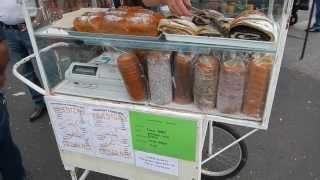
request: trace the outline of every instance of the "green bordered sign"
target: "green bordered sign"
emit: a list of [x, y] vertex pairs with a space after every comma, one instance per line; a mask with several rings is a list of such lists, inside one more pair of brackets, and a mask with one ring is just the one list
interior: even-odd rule
[[130, 112], [130, 118], [132, 134], [133, 142], [134, 149], [140, 151], [166, 156], [189, 161], [196, 161], [196, 145], [197, 129], [197, 125], [196, 121], [187, 119], [172, 117], [161, 116], [157, 115], [149, 114], [138, 112]]

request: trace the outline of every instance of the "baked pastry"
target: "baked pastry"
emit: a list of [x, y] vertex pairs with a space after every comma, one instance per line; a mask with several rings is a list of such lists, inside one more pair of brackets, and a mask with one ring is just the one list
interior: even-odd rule
[[108, 9], [107, 11], [89, 14], [85, 14], [81, 17], [77, 17], [74, 21], [74, 26], [76, 31], [85, 32], [100, 33], [115, 34], [126, 35], [149, 36], [158, 36], [158, 30], [157, 30], [159, 22], [163, 17], [162, 15], [154, 12], [150, 10], [145, 9], [141, 7], [121, 7], [117, 9]]
[[[192, 17], [184, 17], [186, 16], [178, 17], [172, 16], [167, 19], [162, 19], [159, 24], [159, 28], [158, 26], [159, 31], [169, 34], [191, 35], [196, 36], [200, 36], [219, 37], [224, 36], [228, 30], [224, 30], [224, 26], [220, 24], [219, 25], [215, 23], [214, 19], [215, 19], [218, 15], [211, 13], [210, 15], [209, 12], [205, 14], [206, 11], [202, 11], [200, 12], [196, 12], [199, 14], [196, 14]], [[218, 21], [218, 17], [217, 17], [217, 21]], [[219, 16], [222, 19], [221, 17]]]
[[85, 32], [92, 32], [94, 31], [93, 27], [89, 24], [89, 16], [85, 15], [80, 17], [75, 18], [74, 23], [74, 28], [76, 31]]
[[158, 27], [159, 31], [170, 34], [190, 35], [197, 35], [199, 30], [197, 26], [192, 22], [185, 19], [176, 18], [172, 19], [162, 19], [160, 22]]
[[117, 34], [121, 34], [121, 35], [130, 33], [128, 31], [128, 26], [126, 22], [125, 17], [121, 16], [119, 16], [112, 14], [106, 14], [103, 19], [102, 25], [102, 29], [99, 31], [102, 33]]
[[266, 41], [275, 41], [276, 39], [276, 28], [273, 24], [273, 21], [270, 19], [264, 14], [258, 11], [247, 11], [240, 15], [236, 18], [230, 23], [230, 37], [234, 38], [243, 39], [253, 40]]

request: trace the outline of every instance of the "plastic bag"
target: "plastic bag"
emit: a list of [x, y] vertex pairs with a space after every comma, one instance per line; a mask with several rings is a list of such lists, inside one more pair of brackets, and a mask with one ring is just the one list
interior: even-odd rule
[[243, 99], [244, 94], [245, 84], [247, 69], [244, 62], [238, 58], [234, 57], [230, 60], [228, 60], [224, 62], [221, 66], [220, 78], [219, 82], [217, 102], [217, 109], [221, 112], [228, 114], [231, 114], [240, 113], [242, 109]]
[[149, 85], [151, 98], [151, 102], [159, 105], [163, 105], [168, 104], [172, 102], [172, 83], [171, 64], [170, 59], [171, 53], [163, 52], [149, 52], [147, 56], [148, 74]]
[[219, 74], [219, 65], [220, 67], [219, 59], [215, 56], [207, 56], [203, 55], [199, 57], [195, 66], [194, 75], [194, 90], [193, 88], [194, 96], [194, 102], [198, 108], [202, 109], [203, 110], [207, 110], [214, 109], [216, 105], [217, 91], [218, 82]]
[[133, 53], [126, 53], [121, 55], [118, 59], [117, 64], [118, 62], [118, 67], [120, 71], [126, 86], [128, 93], [134, 101], [141, 101], [145, 100], [146, 96], [146, 92], [145, 91], [146, 89], [145, 80], [141, 65], [139, 63], [138, 57]]
[[192, 103], [193, 99], [193, 70], [193, 65], [192, 61], [194, 56], [190, 53], [178, 53], [175, 55], [174, 68], [174, 102], [175, 102], [179, 104], [187, 104]]
[[247, 85], [245, 94], [244, 105], [243, 111], [246, 115], [258, 118], [262, 115], [264, 109], [266, 97], [266, 95], [268, 88], [270, 77], [271, 72], [273, 64], [273, 57], [271, 56], [265, 56], [263, 57], [257, 58], [253, 60], [249, 63], [249, 73]]

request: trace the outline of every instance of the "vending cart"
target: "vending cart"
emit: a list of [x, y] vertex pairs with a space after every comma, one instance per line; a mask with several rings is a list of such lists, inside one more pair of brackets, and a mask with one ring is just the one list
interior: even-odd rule
[[[84, 180], [91, 171], [130, 180], [197, 180], [233, 176], [245, 165], [248, 153], [243, 140], [259, 130], [267, 130], [269, 122], [285, 45], [293, 0], [275, 0], [263, 1], [257, 6], [252, 5], [256, 1], [220, 1], [225, 11], [232, 12], [232, 17], [218, 9], [210, 8], [217, 1], [193, 2], [193, 7], [189, 7], [193, 15], [188, 17], [180, 17], [170, 12], [170, 8], [163, 6], [154, 11], [144, 6], [128, 6], [124, 0], [121, 7], [113, 8], [114, 2], [105, 0], [46, 0], [36, 4], [26, 0], [22, 4], [34, 53], [14, 65], [13, 71], [16, 77], [44, 96], [52, 126], [63, 165], [70, 173], [73, 180]], [[32, 63], [38, 71], [41, 83], [35, 83], [27, 79], [20, 71], [26, 63]], [[241, 135], [235, 132], [231, 126], [240, 126], [253, 129]], [[75, 171], [80, 168], [85, 171]]]

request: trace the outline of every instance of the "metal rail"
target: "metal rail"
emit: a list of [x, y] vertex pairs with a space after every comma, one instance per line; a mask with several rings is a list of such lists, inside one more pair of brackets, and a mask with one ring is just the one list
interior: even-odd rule
[[[31, 88], [43, 95], [47, 94], [46, 93], [46, 90], [39, 86], [34, 83], [26, 78], [21, 74], [19, 73], [18, 69], [24, 64], [30, 61], [32, 61], [32, 59], [36, 58], [36, 54], [31, 54], [15, 64], [14, 64], [13, 68], [13, 72], [14, 76], [15, 76], [24, 83]], [[70, 45], [68, 43], [60, 42], [59, 42], [46, 47], [46, 48], [40, 50], [39, 53], [40, 54], [42, 53], [50, 50], [57, 47], [66, 47]]]

